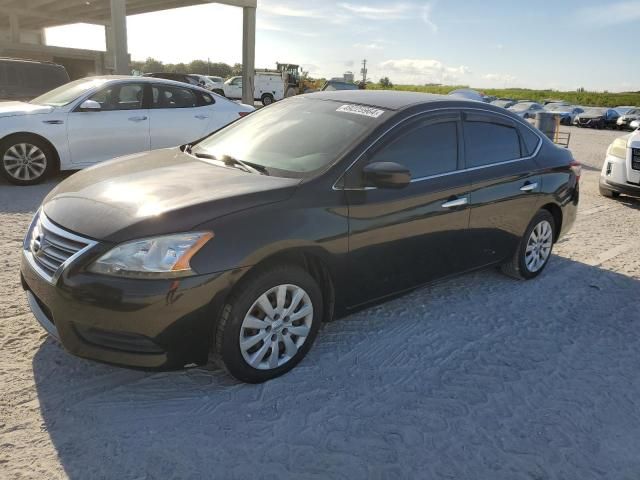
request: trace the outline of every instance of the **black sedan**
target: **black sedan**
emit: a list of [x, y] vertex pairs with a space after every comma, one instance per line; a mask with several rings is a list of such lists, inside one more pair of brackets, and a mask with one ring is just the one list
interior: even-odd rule
[[476, 102], [424, 94], [383, 91], [341, 91], [298, 96], [265, 108], [215, 133], [196, 144], [135, 155], [92, 167], [67, 178], [48, 195], [25, 236], [21, 269], [22, 282], [35, 318], [73, 354], [110, 363], [153, 369], [179, 368], [213, 359], [242, 381], [261, 382], [282, 374], [294, 367], [309, 351], [322, 322], [444, 277], [496, 265], [515, 278], [532, 279], [541, 273], [549, 261], [554, 243], [573, 225], [578, 204], [580, 167], [567, 150], [559, 148], [520, 118], [500, 108]]
[[617, 128], [617, 121], [620, 116], [617, 110], [605, 108], [589, 108], [575, 116], [573, 124], [580, 127], [603, 129], [608, 128]]

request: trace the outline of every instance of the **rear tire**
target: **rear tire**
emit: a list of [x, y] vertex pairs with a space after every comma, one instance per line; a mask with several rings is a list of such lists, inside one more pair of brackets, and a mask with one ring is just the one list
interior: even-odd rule
[[273, 95], [269, 94], [265, 94], [261, 97], [261, 101], [264, 107], [272, 104], [275, 101]]
[[312, 346], [323, 318], [322, 292], [314, 278], [302, 268], [294, 265], [280, 265], [255, 273], [231, 294], [216, 325], [212, 355], [214, 361], [238, 380], [249, 383], [261, 383], [284, 374], [296, 366], [305, 356]]
[[526, 280], [532, 279], [540, 275], [548, 263], [551, 255], [556, 236], [557, 227], [554, 218], [549, 211], [542, 209], [536, 213], [526, 230], [512, 258], [506, 263], [501, 266], [501, 270], [505, 274], [517, 279]]
[[41, 182], [49, 176], [55, 169], [57, 160], [54, 150], [49, 144], [38, 137], [26, 134], [12, 136], [0, 142], [0, 173], [11, 183], [18, 185], [33, 185]]

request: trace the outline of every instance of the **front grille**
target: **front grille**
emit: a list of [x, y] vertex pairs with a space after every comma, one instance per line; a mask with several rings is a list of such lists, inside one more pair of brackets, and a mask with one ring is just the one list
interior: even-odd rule
[[640, 148], [633, 148], [632, 151], [632, 169], [640, 171]]
[[40, 213], [35, 219], [27, 235], [24, 247], [27, 257], [32, 265], [44, 278], [53, 283], [60, 274], [64, 265], [82, 252], [94, 245], [95, 242], [76, 235], [53, 224], [44, 214]]

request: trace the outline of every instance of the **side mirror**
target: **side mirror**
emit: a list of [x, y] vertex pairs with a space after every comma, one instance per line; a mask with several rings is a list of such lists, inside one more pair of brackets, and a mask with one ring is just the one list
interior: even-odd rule
[[102, 108], [99, 102], [92, 100], [88, 99], [83, 102], [80, 106], [80, 110], [83, 111], [100, 111]]
[[363, 176], [367, 185], [380, 188], [399, 189], [406, 187], [411, 182], [411, 174], [408, 168], [400, 164], [393, 162], [375, 162], [365, 166], [363, 170]]

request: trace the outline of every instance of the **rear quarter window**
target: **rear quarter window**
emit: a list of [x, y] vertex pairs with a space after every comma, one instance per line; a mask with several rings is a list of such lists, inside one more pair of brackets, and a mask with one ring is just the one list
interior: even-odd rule
[[523, 156], [530, 156], [534, 154], [541, 140], [538, 135], [525, 126], [520, 126], [520, 132], [523, 143]]

